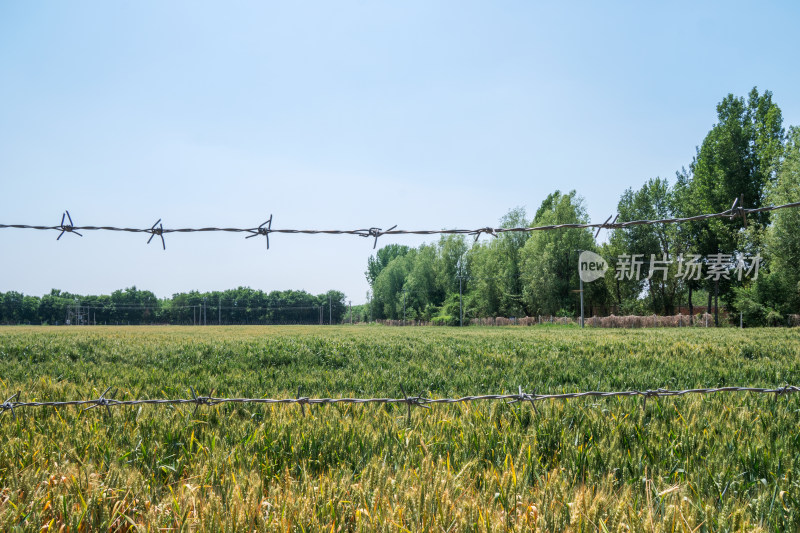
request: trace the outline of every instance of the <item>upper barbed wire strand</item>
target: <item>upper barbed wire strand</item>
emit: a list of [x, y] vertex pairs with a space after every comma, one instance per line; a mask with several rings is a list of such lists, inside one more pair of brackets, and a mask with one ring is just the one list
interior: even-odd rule
[[170, 233], [222, 232], [233, 233], [247, 233], [251, 236], [275, 234], [299, 234], [352, 235], [377, 238], [384, 235], [466, 235], [479, 236], [483, 234], [495, 235], [504, 233], [546, 231], [562, 229], [623, 229], [634, 226], [661, 224], [676, 224], [722, 218], [741, 218], [745, 224], [747, 215], [800, 207], [800, 202], [746, 209], [735, 203], [732, 208], [718, 213], [711, 213], [687, 217], [647, 220], [638, 220], [623, 222], [609, 222], [610, 217], [604, 223], [570, 223], [540, 226], [501, 228], [486, 227], [475, 229], [406, 230], [393, 227], [385, 231], [376, 227], [365, 229], [346, 230], [324, 229], [291, 229], [271, 228], [271, 218], [269, 227], [260, 226], [251, 228], [217, 227], [183, 228], [136, 228], [109, 226], [69, 226], [59, 225], [53, 226], [18, 224], [0, 224], [0, 229], [26, 229], [65, 232], [92, 231], [101, 231], [155, 234], [156, 230], [159, 236]]

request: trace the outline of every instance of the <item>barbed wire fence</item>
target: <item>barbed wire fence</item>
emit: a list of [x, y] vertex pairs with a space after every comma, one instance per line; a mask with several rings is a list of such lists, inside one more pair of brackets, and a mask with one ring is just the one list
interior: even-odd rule
[[712, 213], [680, 218], [617, 222], [618, 217], [609, 216], [604, 223], [570, 223], [540, 226], [510, 227], [489, 227], [470, 229], [411, 230], [397, 229], [397, 224], [386, 230], [377, 227], [349, 230], [323, 229], [284, 229], [272, 227], [273, 217], [256, 227], [246, 228], [224, 227], [176, 228], [164, 228], [161, 218], [149, 228], [136, 228], [109, 226], [75, 226], [69, 211], [63, 212], [60, 225], [0, 224], [0, 229], [24, 229], [59, 232], [58, 241], [68, 232], [83, 237], [82, 232], [95, 231], [149, 234], [148, 245], [157, 235], [162, 243], [162, 248], [166, 250], [164, 235], [175, 233], [207, 233], [212, 232], [235, 233], [245, 233], [247, 239], [260, 236], [265, 236], [267, 250], [270, 245], [269, 238], [271, 234], [341, 235], [351, 235], [373, 239], [373, 250], [377, 247], [378, 238], [387, 235], [462, 235], [473, 236], [476, 240], [482, 235], [498, 236], [505, 233], [548, 231], [563, 229], [596, 229], [598, 234], [601, 229], [613, 230], [645, 225], [664, 224], [677, 224], [715, 219], [729, 219], [740, 218], [745, 226], [749, 215], [800, 207], [800, 202], [754, 208], [744, 208], [738, 197], [729, 209], [718, 213]]
[[[406, 404], [409, 423], [412, 407], [428, 408], [432, 405], [485, 401], [501, 401], [509, 403], [529, 402], [537, 413], [536, 402], [582, 398], [643, 397], [642, 408], [646, 408], [646, 399], [689, 395], [741, 392], [779, 396], [800, 392], [800, 386], [787, 385], [777, 388], [739, 387], [738, 386], [676, 390], [667, 389], [614, 391], [592, 391], [550, 394], [525, 393], [520, 385], [518, 394], [499, 394], [467, 396], [456, 398], [428, 398], [421, 395], [408, 396], [402, 386], [403, 398], [313, 398], [301, 396], [299, 388], [297, 398], [232, 398], [197, 395], [191, 386], [192, 398], [119, 400], [114, 398], [116, 391], [108, 387], [97, 399], [58, 401], [41, 401], [21, 402], [19, 391], [0, 405], [0, 416], [9, 410], [15, 420], [17, 411], [37, 407], [83, 407], [84, 412], [99, 407], [105, 407], [107, 415], [111, 416], [111, 407], [142, 405], [171, 406], [195, 405], [195, 411], [201, 406], [214, 406], [228, 404], [299, 404], [304, 415], [306, 406], [340, 404]], [[206, 233], [210, 232], [245, 233], [247, 239], [260, 236], [265, 237], [267, 250], [270, 245], [269, 240], [270, 234], [346, 235], [373, 238], [373, 249], [377, 247], [378, 238], [385, 235], [472, 235], [476, 241], [484, 234], [496, 237], [502, 234], [567, 229], [597, 229], [596, 237], [602, 229], [613, 230], [645, 225], [666, 224], [677, 224], [715, 219], [740, 219], [746, 228], [748, 215], [800, 207], [800, 202], [756, 208], [744, 208], [742, 195], [733, 202], [730, 209], [721, 212], [678, 218], [617, 222], [617, 217], [608, 217], [604, 223], [572, 223], [529, 227], [423, 230], [403, 230], [393, 226], [387, 230], [377, 227], [351, 230], [283, 229], [272, 227], [273, 217], [256, 227], [248, 228], [216, 227], [188, 228], [164, 228], [161, 218], [149, 228], [133, 228], [109, 226], [75, 226], [69, 211], [63, 212], [60, 225], [0, 224], [0, 229], [26, 229], [59, 232], [58, 241], [68, 232], [83, 237], [81, 232], [99, 231], [149, 234], [148, 245], [157, 235], [162, 243], [162, 249], [166, 249], [164, 235], [172, 233]]]
[[792, 393], [800, 392], [800, 387], [788, 385], [776, 388], [740, 387], [735, 386], [711, 388], [700, 388], [680, 390], [658, 389], [650, 390], [604, 391], [592, 391], [552, 394], [526, 393], [520, 385], [518, 394], [499, 394], [468, 396], [453, 398], [428, 398], [421, 395], [408, 396], [401, 384], [402, 398], [313, 398], [301, 396], [299, 388], [297, 398], [231, 398], [198, 395], [191, 386], [192, 398], [119, 400], [114, 398], [117, 390], [112, 391], [110, 386], [97, 399], [60, 401], [40, 401], [24, 402], [20, 401], [20, 391], [8, 398], [0, 406], [0, 416], [9, 410], [16, 421], [16, 410], [38, 407], [84, 407], [83, 411], [105, 406], [107, 415], [111, 416], [111, 407], [143, 405], [170, 406], [195, 405], [193, 416], [200, 406], [214, 406], [226, 404], [298, 404], [305, 416], [305, 406], [340, 404], [405, 404], [408, 408], [407, 419], [410, 423], [412, 407], [429, 408], [430, 405], [454, 404], [483, 401], [502, 401], [511, 404], [529, 401], [534, 411], [538, 414], [536, 403], [547, 400], [562, 400], [592, 397], [601, 398], [624, 397], [639, 397], [643, 399], [642, 408], [646, 409], [647, 398], [674, 397], [688, 395], [742, 392], [774, 395], [774, 398]]

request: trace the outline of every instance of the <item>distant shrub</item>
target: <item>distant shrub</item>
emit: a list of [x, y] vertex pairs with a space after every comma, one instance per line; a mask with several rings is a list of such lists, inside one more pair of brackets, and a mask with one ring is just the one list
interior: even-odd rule
[[432, 318], [431, 324], [435, 326], [456, 326], [460, 323], [457, 318], [449, 315], [445, 315], [443, 316], [438, 316]]

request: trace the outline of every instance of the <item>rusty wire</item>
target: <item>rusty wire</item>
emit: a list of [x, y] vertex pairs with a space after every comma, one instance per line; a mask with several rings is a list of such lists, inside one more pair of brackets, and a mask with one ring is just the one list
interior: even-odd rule
[[416, 396], [408, 396], [402, 386], [403, 398], [313, 398], [301, 396], [299, 387], [296, 398], [230, 398], [198, 395], [191, 386], [192, 397], [171, 399], [140, 399], [126, 400], [113, 398], [117, 390], [110, 392], [110, 386], [96, 399], [60, 401], [39, 401], [25, 402], [19, 401], [20, 393], [16, 393], [0, 405], [0, 415], [10, 410], [16, 420], [16, 410], [35, 407], [84, 407], [84, 411], [103, 406], [110, 416], [110, 407], [141, 405], [174, 406], [195, 405], [195, 413], [200, 406], [214, 406], [224, 404], [299, 404], [304, 415], [306, 405], [349, 404], [407, 404], [410, 418], [411, 406], [426, 408], [430, 405], [463, 403], [467, 402], [497, 400], [506, 401], [510, 404], [521, 402], [530, 402], [536, 412], [536, 402], [547, 400], [561, 400], [592, 397], [604, 398], [617, 397], [643, 397], [643, 408], [648, 398], [680, 396], [692, 394], [710, 394], [726, 392], [746, 392], [779, 396], [800, 391], [800, 387], [788, 385], [776, 388], [740, 387], [736, 386], [674, 390], [660, 388], [652, 390], [602, 391], [570, 392], [554, 394], [525, 393], [520, 386], [518, 394], [498, 394], [466, 396], [455, 398], [425, 398], [421, 393]]
[[[352, 235], [374, 239], [373, 249], [376, 248], [378, 238], [385, 235], [465, 235], [474, 236], [476, 240], [483, 234], [495, 236], [505, 233], [544, 231], [563, 229], [596, 229], [598, 232], [603, 229], [615, 230], [644, 225], [665, 224], [675, 224], [725, 218], [731, 219], [740, 218], [746, 228], [748, 215], [800, 207], [800, 202], [754, 208], [743, 208], [741, 198], [736, 198], [730, 209], [720, 212], [687, 217], [650, 220], [638, 220], [619, 222], [611, 217], [600, 223], [570, 223], [541, 226], [500, 228], [485, 227], [477, 229], [408, 230], [398, 229], [396, 225], [386, 230], [376, 227], [350, 230], [320, 229], [284, 229], [272, 227], [272, 214], [267, 221], [256, 227], [248, 228], [216, 227], [184, 228], [164, 228], [160, 220], [148, 228], [137, 228], [106, 226], [75, 226], [67, 210], [62, 216], [61, 224], [53, 226], [17, 224], [0, 224], [0, 229], [28, 229], [59, 232], [58, 240], [66, 233], [73, 233], [83, 236], [78, 231], [100, 231], [142, 233], [149, 234], [148, 244], [156, 235], [161, 238], [165, 250], [164, 235], [172, 233], [222, 232], [231, 233], [246, 233], [248, 238], [264, 236], [269, 250], [269, 234]], [[69, 220], [69, 224], [65, 224], [65, 218]]]

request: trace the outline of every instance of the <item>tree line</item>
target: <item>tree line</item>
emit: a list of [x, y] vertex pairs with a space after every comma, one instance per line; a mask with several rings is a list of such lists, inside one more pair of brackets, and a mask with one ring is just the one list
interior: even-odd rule
[[[693, 313], [700, 304], [719, 319], [719, 309], [742, 315], [748, 325], [782, 324], [788, 315], [800, 312], [800, 209], [790, 209], [748, 216], [746, 228], [741, 219], [714, 219], [681, 224], [642, 225], [611, 231], [607, 241], [600, 243], [588, 229], [504, 233], [479, 243], [460, 235], [443, 236], [439, 241], [414, 248], [394, 244], [384, 247], [368, 260], [366, 275], [372, 291], [367, 310], [372, 318], [420, 320], [457, 324], [463, 307], [464, 318], [501, 316], [574, 315], [579, 314], [578, 252], [585, 249], [601, 255], [610, 265], [603, 278], [584, 285], [585, 304], [590, 314], [658, 314]], [[685, 217], [727, 211], [735, 198], [747, 209], [800, 201], [800, 128], [784, 129], [781, 111], [768, 90], [761, 95], [755, 87], [746, 98], [728, 94], [717, 106], [717, 120], [698, 148], [688, 167], [678, 170], [673, 180], [656, 177], [623, 192], [617, 205], [618, 222]], [[575, 191], [557, 191], [549, 194], [530, 219], [524, 208], [514, 208], [499, 220], [501, 228], [589, 222], [584, 199]], [[636, 262], [636, 276], [620, 266], [620, 261]], [[692, 264], [702, 272], [701, 276], [686, 274]], [[742, 264], [749, 268], [742, 277]]]
[[160, 324], [193, 325], [210, 324], [300, 324], [339, 323], [343, 321], [347, 312], [344, 293], [334, 290], [318, 295], [293, 290], [265, 292], [244, 287], [223, 291], [177, 293], [170, 298], [159, 299], [150, 291], [138, 289], [134, 286], [123, 290], [117, 290], [108, 295], [80, 295], [53, 289], [49, 294], [39, 297], [12, 291], [0, 294], [0, 323], [9, 324]]

